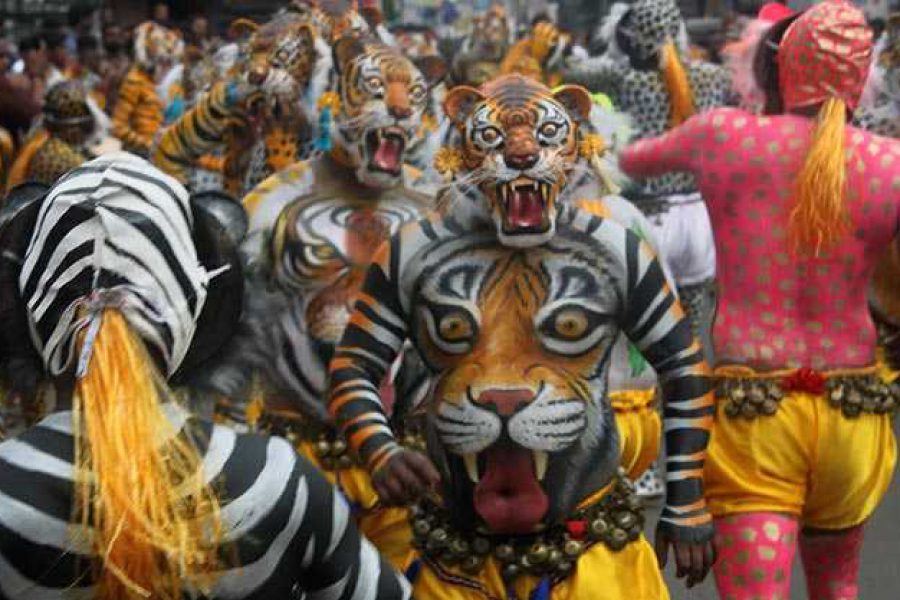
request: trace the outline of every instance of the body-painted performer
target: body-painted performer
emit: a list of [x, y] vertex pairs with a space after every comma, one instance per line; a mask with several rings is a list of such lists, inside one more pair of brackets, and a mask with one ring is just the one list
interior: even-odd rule
[[505, 9], [501, 4], [495, 4], [486, 12], [473, 19], [472, 29], [463, 41], [463, 45], [454, 56], [452, 68], [452, 77], [455, 84], [480, 85], [498, 75], [500, 66], [510, 47], [512, 35], [512, 27]]
[[5, 343], [30, 329], [35, 346], [29, 348], [52, 375], [63, 407], [18, 437], [0, 445], [0, 598], [171, 599], [197, 595], [208, 598], [409, 598], [408, 584], [357, 534], [344, 499], [282, 439], [242, 434], [194, 419], [178, 406], [165, 381], [199, 367], [230, 336], [240, 311], [242, 281], [237, 253], [229, 232], [244, 216], [232, 201], [193, 201], [179, 184], [135, 156], [121, 154], [112, 159], [99, 159], [72, 172], [47, 194], [17, 205], [3, 227], [3, 297], [16, 301], [16, 310], [3, 316]]
[[539, 21], [533, 25], [532, 30], [529, 35], [513, 44], [504, 58], [499, 69], [499, 74], [509, 74], [516, 73], [532, 78], [545, 84], [552, 88], [560, 84], [562, 77], [561, 69], [564, 65], [564, 59], [571, 48], [571, 36], [559, 30], [551, 21]]
[[308, 16], [287, 11], [261, 26], [246, 21], [252, 33], [240, 50], [238, 58], [225, 79], [217, 83], [194, 107], [166, 129], [154, 151], [154, 163], [183, 183], [188, 183], [190, 174], [204, 155], [223, 153], [226, 190], [241, 197], [265, 178], [305, 156], [313, 140], [312, 122], [317, 98], [312, 100], [312, 107], [305, 100], [318, 69], [324, 69], [326, 79], [330, 70], [330, 50], [322, 46], [316, 28]]
[[777, 74], [765, 92], [784, 115], [762, 117], [727, 108], [698, 116], [659, 139], [642, 142], [624, 152], [621, 165], [630, 174], [653, 177], [673, 170], [694, 173], [711, 212], [720, 262], [720, 294], [714, 336], [719, 382], [717, 417], [706, 471], [707, 497], [716, 520], [720, 553], [716, 576], [722, 596], [739, 599], [788, 597], [789, 579], [798, 539], [812, 599], [856, 598], [863, 527], [891, 481], [897, 452], [890, 419], [899, 391], [876, 362], [876, 332], [867, 308], [866, 288], [876, 264], [897, 232], [900, 209], [900, 141], [875, 136], [845, 125], [846, 113], [857, 105], [871, 60], [871, 36], [861, 12], [850, 3], [830, 0], [816, 5], [788, 25], [766, 72]]
[[89, 160], [86, 145], [95, 128], [95, 122], [87, 103], [87, 97], [84, 89], [80, 82], [62, 82], [51, 87], [47, 94], [43, 111], [43, 130], [36, 133], [28, 148], [17, 158], [10, 181], [11, 187], [26, 181], [32, 181], [51, 186], [63, 174]]
[[[364, 470], [358, 468], [353, 455], [330, 423], [326, 407], [327, 366], [349, 317], [353, 295], [360, 289], [366, 269], [377, 248], [404, 224], [423, 218], [433, 199], [408, 187], [416, 173], [405, 165], [406, 151], [421, 133], [421, 118], [429, 103], [429, 87], [442, 78], [446, 69], [440, 58], [425, 59], [420, 70], [396, 50], [348, 36], [335, 45], [336, 68], [340, 74], [339, 106], [334, 106], [333, 149], [319, 158], [294, 164], [266, 180], [243, 199], [252, 221], [245, 248], [250, 264], [251, 291], [242, 336], [236, 344], [236, 352], [213, 380], [213, 388], [231, 399], [241, 399], [248, 377], [259, 376], [264, 403], [261, 415], [255, 402], [247, 419], [257, 427], [290, 436], [312, 460], [324, 468], [355, 505], [362, 530], [388, 556], [399, 563], [409, 551], [410, 537], [405, 511], [397, 509], [383, 510]], [[397, 403], [406, 405], [414, 395], [418, 382], [407, 378], [397, 383]], [[403, 377], [415, 374], [408, 368], [402, 369]]]
[[[414, 512], [417, 558], [409, 571], [417, 594], [431, 598], [588, 598], [601, 589], [610, 597], [668, 598], [651, 549], [641, 535], [640, 506], [629, 485], [617, 479], [620, 441], [606, 394], [609, 350], [622, 330], [628, 334], [659, 371], [663, 383], [670, 476], [668, 501], [656, 535], [661, 555], [674, 542], [680, 572], [692, 582], [702, 580], [712, 558], [711, 521], [704, 504], [701, 474], [713, 406], [706, 364], [652, 251], [621, 223], [575, 208], [567, 178], [574, 176], [582, 125], [588, 118], [592, 100], [583, 88], [565, 87], [555, 93], [529, 79], [508, 75], [477, 89], [463, 87], [450, 91], [444, 110], [463, 134], [456, 181], [438, 215], [405, 227], [378, 251], [331, 366], [330, 408], [346, 436], [372, 473], [374, 485], [385, 502], [403, 502], [426, 495]], [[377, 386], [409, 336], [436, 379], [427, 401], [428, 456], [402, 447], [391, 432]]]
[[121, 140], [126, 150], [145, 156], [149, 155], [155, 137], [164, 123], [164, 107], [165, 99], [160, 96], [157, 85], [165, 75], [180, 59], [183, 48], [183, 42], [179, 33], [152, 22], [146, 22], [136, 27], [134, 47], [135, 62], [122, 82], [112, 114], [112, 133]]
[[859, 108], [854, 115], [854, 125], [880, 135], [890, 137], [900, 137], [900, 13], [896, 13], [889, 18], [887, 27], [876, 47], [876, 56], [863, 99]]
[[[639, 138], [659, 135], [696, 113], [724, 105], [731, 96], [730, 81], [727, 71], [719, 66], [699, 61], [685, 60], [686, 30], [679, 8], [672, 0], [642, 0], [631, 5], [614, 5], [610, 16], [603, 25], [600, 36], [607, 42], [606, 54], [594, 58], [571, 61], [565, 79], [608, 94], [616, 107], [631, 116]], [[669, 265], [683, 301], [702, 339], [708, 339], [708, 323], [711, 311], [712, 284], [715, 274], [715, 254], [708, 216], [691, 175], [678, 173], [645, 180], [635, 189], [626, 190], [625, 195], [645, 212], [656, 226], [656, 237], [663, 246], [683, 246], [676, 254], [682, 259]]]
[[[616, 108], [630, 115], [639, 138], [660, 134], [692, 115], [724, 104], [730, 94], [730, 79], [723, 68], [702, 61], [688, 60], [686, 27], [678, 7], [672, 0], [641, 0], [631, 5], [615, 4], [598, 34], [608, 48], [602, 56], [588, 59], [571, 59], [563, 78], [609, 95]], [[654, 229], [653, 234], [667, 259], [667, 265], [678, 287], [679, 296], [690, 316], [696, 334], [708, 343], [712, 309], [714, 304], [715, 252], [708, 215], [692, 178], [681, 174], [645, 181], [625, 191], [625, 195], [646, 213]], [[652, 495], [660, 490], [659, 477], [653, 468], [641, 480], [641, 494]], [[646, 399], [653, 396], [650, 389], [640, 390], [631, 386], [629, 397]], [[705, 342], [704, 347], [708, 354], [711, 345]]]

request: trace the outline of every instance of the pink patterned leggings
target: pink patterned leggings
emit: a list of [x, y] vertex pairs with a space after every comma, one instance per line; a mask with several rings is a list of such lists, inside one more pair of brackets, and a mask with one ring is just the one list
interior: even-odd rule
[[791, 572], [798, 545], [798, 541], [807, 582], [809, 600], [857, 600], [860, 556], [863, 538], [863, 525], [837, 533], [814, 534], [800, 533], [796, 517], [772, 513], [746, 513], [716, 519], [716, 539], [718, 559], [715, 569], [716, 582], [721, 600], [789, 600]]

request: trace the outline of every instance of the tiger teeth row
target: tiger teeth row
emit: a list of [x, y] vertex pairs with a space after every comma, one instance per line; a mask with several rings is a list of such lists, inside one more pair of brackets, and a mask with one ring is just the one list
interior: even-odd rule
[[[543, 481], [546, 475], [549, 460], [549, 456], [547, 452], [534, 450], [533, 455], [535, 474], [538, 481]], [[463, 454], [463, 459], [468, 477], [472, 483], [478, 484], [480, 480], [478, 465], [478, 455], [473, 453]]]

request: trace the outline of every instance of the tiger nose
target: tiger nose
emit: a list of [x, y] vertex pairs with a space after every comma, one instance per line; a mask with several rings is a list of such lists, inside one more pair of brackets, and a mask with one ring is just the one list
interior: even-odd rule
[[538, 161], [538, 154], [527, 153], [525, 154], [509, 154], [505, 156], [505, 162], [508, 167], [520, 170], [526, 170], [532, 168]]
[[412, 111], [411, 107], [407, 106], [399, 105], [401, 106], [390, 106], [388, 109], [390, 115], [395, 118], [400, 119], [408, 118], [412, 115]]
[[517, 390], [487, 390], [480, 393], [476, 401], [479, 405], [486, 406], [492, 406], [498, 415], [508, 417], [514, 414], [534, 400], [534, 395], [531, 390], [523, 389]]

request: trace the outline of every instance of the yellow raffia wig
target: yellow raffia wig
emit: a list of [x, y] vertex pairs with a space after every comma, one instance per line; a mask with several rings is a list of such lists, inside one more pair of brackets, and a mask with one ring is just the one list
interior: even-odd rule
[[845, 203], [846, 173], [845, 141], [846, 105], [843, 100], [832, 98], [825, 102], [820, 110], [808, 154], [796, 180], [794, 192], [795, 204], [790, 216], [789, 231], [796, 250], [818, 255], [822, 249], [832, 246], [845, 234], [848, 226]]
[[172, 600], [181, 598], [185, 587], [208, 592], [218, 565], [218, 547], [223, 535], [218, 502], [212, 490], [203, 482], [200, 456], [190, 442], [176, 435], [176, 430], [163, 411], [162, 403], [174, 399], [143, 345], [118, 310], [107, 308], [103, 312], [85, 376], [77, 381], [73, 405], [76, 476], [76, 522], [93, 529], [98, 587], [96, 598], [103, 600], [127, 600], [141, 598]]
[[673, 41], [668, 39], [662, 49], [662, 61], [661, 66], [663, 79], [667, 90], [671, 106], [670, 119], [670, 125], [674, 127], [684, 122], [696, 113], [695, 101], [689, 78]]

